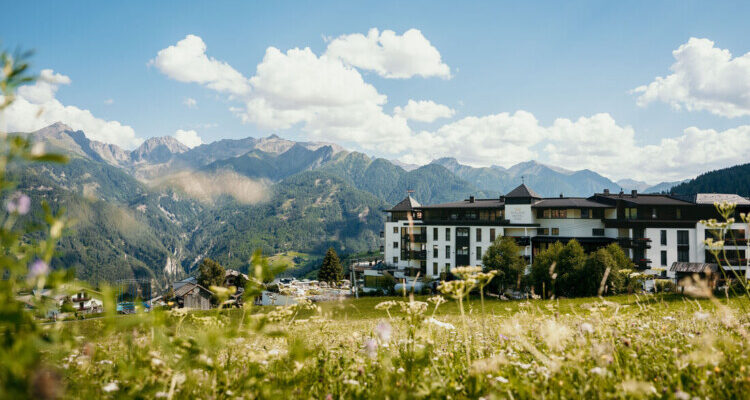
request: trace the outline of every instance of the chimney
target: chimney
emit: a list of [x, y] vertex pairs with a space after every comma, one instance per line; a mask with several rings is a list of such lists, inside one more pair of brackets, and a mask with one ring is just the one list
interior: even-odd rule
[[607, 195], [611, 194], [610, 193], [609, 189], [605, 188], [603, 191], [603, 194]]
[[621, 189], [619, 193], [619, 198], [623, 198], [624, 194], [624, 191]]
[[473, 203], [475, 202], [475, 198], [472, 194], [469, 198], [469, 203]]
[[635, 189], [634, 188], [631, 192], [631, 197], [633, 198], [637, 198], [637, 190]]
[[561, 198], [565, 197], [563, 195], [563, 193], [560, 193], [559, 197]]

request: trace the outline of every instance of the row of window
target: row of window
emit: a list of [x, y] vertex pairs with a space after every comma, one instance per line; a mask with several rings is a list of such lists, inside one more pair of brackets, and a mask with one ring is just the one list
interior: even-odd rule
[[[677, 242], [678, 246], [689, 246], [689, 230], [677, 230]], [[660, 245], [667, 245], [668, 230], [660, 230]]]
[[570, 218], [572, 219], [576, 218], [587, 219], [600, 219], [604, 217], [604, 213], [603, 209], [581, 208], [583, 209], [537, 209], [537, 218], [544, 219], [565, 219]]

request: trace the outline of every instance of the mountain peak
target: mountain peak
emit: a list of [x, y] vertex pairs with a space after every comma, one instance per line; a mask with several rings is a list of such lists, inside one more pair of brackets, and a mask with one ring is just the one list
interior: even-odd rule
[[146, 140], [136, 149], [131, 153], [134, 160], [139, 161], [145, 160], [155, 162], [166, 162], [174, 155], [183, 153], [188, 151], [190, 149], [175, 138], [170, 136], [163, 136], [161, 137], [153, 137]]

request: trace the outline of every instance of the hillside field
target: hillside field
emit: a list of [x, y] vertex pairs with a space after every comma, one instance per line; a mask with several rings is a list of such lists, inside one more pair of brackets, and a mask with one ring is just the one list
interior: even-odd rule
[[484, 310], [479, 299], [464, 302], [464, 319], [455, 300], [436, 306], [432, 297], [371, 297], [311, 305], [200, 312], [173, 311], [59, 324], [48, 328], [77, 338], [72, 346], [47, 352], [47, 361], [62, 373], [67, 397], [222, 398], [457, 398], [556, 398], [663, 398], [667, 399], [742, 398], [750, 392], [750, 341], [746, 298], [698, 300], [675, 295], [628, 295], [612, 297], [553, 300], [508, 301], [485, 299]]

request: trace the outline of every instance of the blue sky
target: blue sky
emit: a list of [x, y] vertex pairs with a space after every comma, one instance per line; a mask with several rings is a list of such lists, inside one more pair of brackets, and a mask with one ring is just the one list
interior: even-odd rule
[[[33, 64], [37, 72], [47, 68], [67, 78], [52, 78], [54, 99], [63, 105], [90, 111], [94, 119], [120, 123], [117, 129], [71, 118], [70, 125], [81, 124], [90, 137], [132, 147], [141, 139], [192, 130], [204, 143], [219, 139], [276, 134], [298, 140], [328, 140], [374, 155], [421, 163], [445, 155], [473, 165], [509, 165], [530, 158], [572, 169], [589, 168], [614, 178], [639, 178], [652, 182], [690, 177], [702, 171], [742, 163], [742, 153], [695, 155], [696, 147], [738, 147], [750, 142], [750, 61], [732, 64], [726, 78], [711, 78], [716, 55], [721, 50], [731, 51], [731, 61], [750, 52], [750, 3], [660, 2], [470, 2], [379, 2], [368, 5], [357, 2], [102, 2], [49, 2], [20, 2], [4, 6], [7, 17], [0, 32], [3, 48], [35, 49]], [[450, 76], [393, 78], [350, 60], [345, 52], [337, 58], [386, 100], [342, 94], [341, 100], [363, 105], [335, 109], [273, 91], [260, 95], [262, 85], [288, 81], [276, 75], [260, 79], [243, 95], [209, 88], [207, 83], [174, 78], [181, 71], [158, 67], [157, 54], [193, 34], [204, 42], [206, 57], [229, 66], [251, 82], [269, 47], [277, 48], [284, 57], [289, 49], [309, 47], [314, 57], [322, 57], [332, 40], [355, 34], [367, 35], [371, 28], [394, 31], [397, 37], [415, 28], [439, 54], [441, 63], [450, 68]], [[648, 100], [630, 91], [673, 73], [674, 52], [692, 38], [711, 40], [713, 47], [696, 42], [680, 82], [653, 87]], [[435, 102], [452, 110], [449, 117], [394, 120], [394, 107], [404, 107], [410, 99]], [[11, 128], [34, 127], [21, 110], [9, 118]], [[268, 109], [288, 111], [291, 106], [296, 114], [266, 119]], [[329, 114], [373, 113], [354, 122]], [[294, 68], [292, 78], [303, 81], [284, 88], [291, 92], [308, 81]], [[248, 105], [253, 98], [274, 105], [259, 111]], [[723, 89], [703, 91], [697, 80]], [[390, 65], [411, 63], [402, 55]], [[196, 100], [194, 108], [185, 105], [188, 98]], [[315, 75], [327, 83], [327, 76]]]

